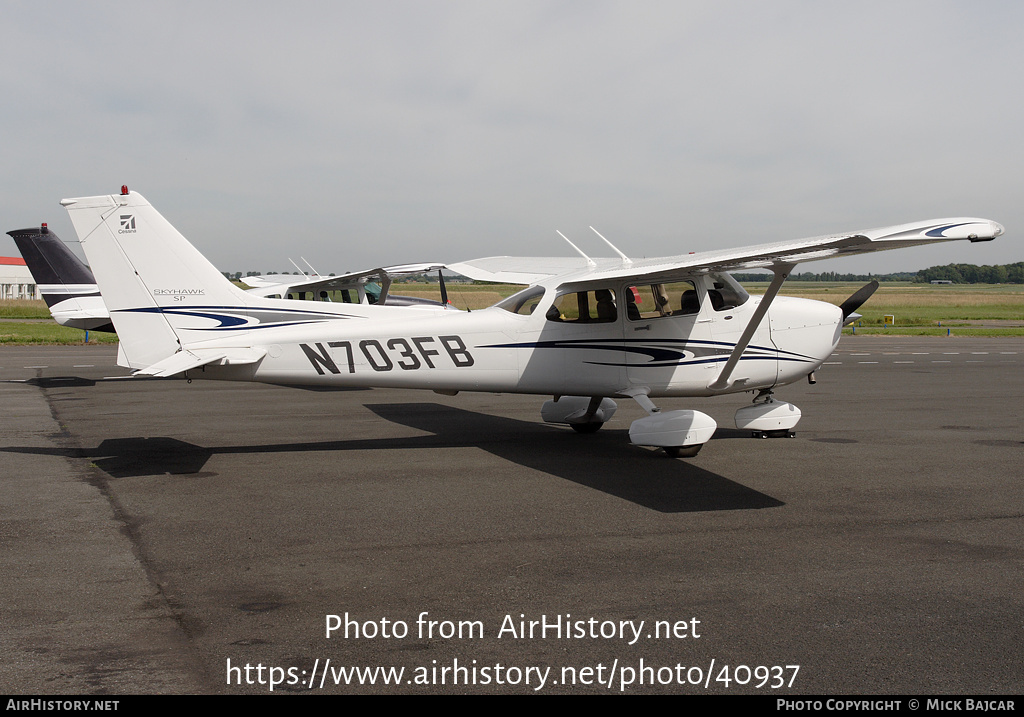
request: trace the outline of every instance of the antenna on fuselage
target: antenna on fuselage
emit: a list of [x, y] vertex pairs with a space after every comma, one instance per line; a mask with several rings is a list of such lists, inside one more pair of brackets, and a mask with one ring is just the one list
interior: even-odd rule
[[591, 230], [596, 234], [622, 258], [624, 266], [632, 265], [633, 261], [611, 243], [608, 239], [598, 232], [594, 227], [590, 226]]
[[596, 263], [581, 250], [563, 234], [557, 230], [555, 231], [568, 243], [582, 256], [586, 259], [589, 267], [595, 267]]
[[307, 264], [312, 271], [315, 276], [320, 276], [319, 271], [318, 273], [315, 269], [304, 257], [300, 256], [300, 259]]

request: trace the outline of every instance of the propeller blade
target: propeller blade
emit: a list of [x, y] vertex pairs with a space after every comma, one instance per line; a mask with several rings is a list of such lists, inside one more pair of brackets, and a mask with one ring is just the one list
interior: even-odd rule
[[446, 306], [449, 302], [446, 288], [443, 276], [442, 270], [438, 270], [440, 289], [442, 304]]
[[868, 300], [879, 287], [878, 280], [873, 280], [853, 294], [839, 306], [843, 314], [844, 322], [850, 316], [864, 303]]

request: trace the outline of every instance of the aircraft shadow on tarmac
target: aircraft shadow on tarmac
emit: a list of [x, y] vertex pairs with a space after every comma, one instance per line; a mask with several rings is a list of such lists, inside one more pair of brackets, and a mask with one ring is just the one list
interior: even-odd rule
[[[386, 420], [420, 430], [434, 432], [433, 441], [438, 447], [457, 447], [476, 446], [506, 460], [577, 483], [661, 512], [680, 512], [768, 508], [782, 506], [782, 502], [702, 468], [691, 461], [670, 459], [662, 452], [629, 444], [628, 429], [605, 429], [593, 435], [578, 435], [567, 426], [556, 426], [469, 411], [432, 403], [366, 405], [369, 409]], [[389, 443], [402, 445], [402, 439]]]
[[[606, 429], [594, 435], [577, 435], [568, 428], [497, 416], [432, 403], [368, 404], [367, 408], [385, 420], [432, 434], [423, 436], [235, 446], [204, 447], [167, 437], [105, 439], [95, 449], [67, 450], [13, 447], [0, 449], [7, 452], [54, 453], [89, 459], [95, 466], [114, 478], [171, 474], [209, 476], [201, 472], [210, 457], [216, 454], [266, 454], [270, 453], [422, 449], [477, 447], [505, 460], [612, 495], [650, 509], [665, 513], [769, 508], [784, 505], [776, 499], [704, 469], [693, 460], [674, 460], [653, 449], [630, 445], [626, 429]], [[751, 435], [747, 432], [723, 430], [721, 439]]]
[[74, 376], [62, 376], [60, 377], [37, 377], [25, 380], [7, 381], [11, 383], [23, 383], [46, 389], [56, 388], [77, 387], [88, 387], [95, 386], [96, 380]]

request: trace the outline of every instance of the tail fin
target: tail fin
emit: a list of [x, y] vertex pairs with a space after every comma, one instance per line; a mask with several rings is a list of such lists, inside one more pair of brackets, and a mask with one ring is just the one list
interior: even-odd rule
[[121, 195], [109, 195], [63, 200], [93, 271], [121, 343], [121, 354], [129, 367], [144, 368], [166, 359], [186, 346], [195, 346], [210, 342], [220, 335], [214, 328], [231, 327], [233, 336], [244, 333], [248, 325], [247, 308], [260, 300], [235, 287], [139, 194], [125, 189]]
[[46, 223], [37, 228], [15, 230], [7, 232], [15, 241], [35, 281], [55, 320], [62, 325], [89, 330], [114, 331], [109, 315], [100, 295], [94, 276], [89, 269], [54, 233], [50, 232]]

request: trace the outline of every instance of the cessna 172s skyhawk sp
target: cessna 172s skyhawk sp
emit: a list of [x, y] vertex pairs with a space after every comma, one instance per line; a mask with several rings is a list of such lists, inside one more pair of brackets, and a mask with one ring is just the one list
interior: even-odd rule
[[[736, 426], [758, 432], [790, 432], [801, 416], [795, 405], [773, 400], [774, 388], [805, 379], [823, 364], [838, 342], [844, 320], [872, 291], [867, 287], [839, 307], [816, 301], [776, 296], [783, 282], [799, 262], [951, 240], [989, 241], [1003, 233], [1003, 226], [985, 219], [952, 218], [752, 247], [632, 261], [616, 249], [619, 259], [556, 259], [493, 257], [448, 266], [472, 278], [529, 284], [528, 288], [485, 310], [466, 312], [360, 304], [316, 303], [260, 298], [236, 289], [141, 196], [124, 188], [121, 194], [64, 200], [120, 339], [118, 364], [136, 369], [135, 376], [204, 378], [340, 388], [354, 386], [424, 388], [450, 395], [462, 391], [507, 392], [553, 395], [541, 410], [544, 421], [567, 424], [581, 432], [595, 432], [617, 409], [613, 398], [632, 398], [650, 414], [631, 423], [630, 440], [637, 445], [663, 447], [671, 455], [694, 455], [717, 429], [713, 418], [694, 410], [660, 411], [653, 399], [672, 396], [703, 396], [757, 390], [754, 403], [736, 412]], [[725, 271], [754, 268], [770, 269], [775, 275], [764, 297], [750, 297]]]

